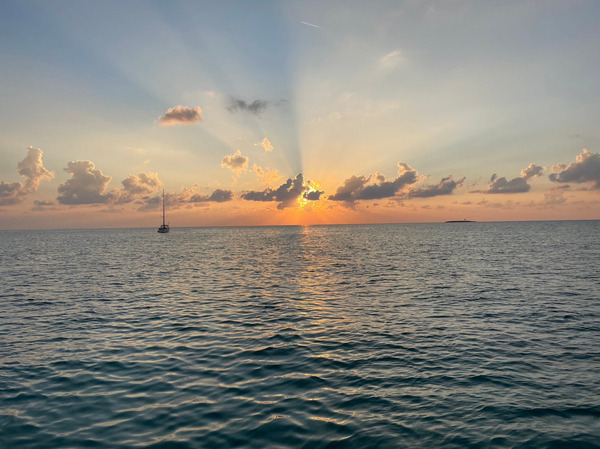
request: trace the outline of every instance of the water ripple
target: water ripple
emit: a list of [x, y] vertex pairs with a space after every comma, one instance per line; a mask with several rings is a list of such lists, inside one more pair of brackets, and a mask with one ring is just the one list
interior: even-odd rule
[[467, 447], [599, 447], [600, 404], [600, 272], [600, 225], [596, 222], [562, 222], [558, 223], [473, 223], [468, 226], [412, 225], [197, 229], [176, 229], [164, 236], [146, 230], [3, 232], [0, 246], [2, 290], [0, 294], [0, 447], [212, 448]]

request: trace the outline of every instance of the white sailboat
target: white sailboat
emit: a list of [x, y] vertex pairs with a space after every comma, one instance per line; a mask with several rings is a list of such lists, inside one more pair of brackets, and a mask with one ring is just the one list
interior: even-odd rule
[[163, 207], [162, 220], [162, 224], [158, 229], [158, 233], [168, 233], [170, 229], [168, 224], [166, 224], [165, 219], [165, 200], [164, 189], [163, 191], [162, 201]]

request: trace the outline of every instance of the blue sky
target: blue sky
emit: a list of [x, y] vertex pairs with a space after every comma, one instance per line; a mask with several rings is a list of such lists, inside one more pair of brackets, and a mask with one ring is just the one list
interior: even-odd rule
[[[16, 167], [31, 146], [42, 150], [44, 167], [56, 174], [9, 206], [1, 206], [8, 227], [34, 220], [43, 213], [69, 220], [74, 208], [57, 202], [57, 189], [74, 175], [64, 170], [70, 161], [92, 161], [96, 169], [112, 179], [105, 190], [122, 189], [121, 181], [132, 175], [155, 173], [161, 187], [174, 195], [193, 186], [205, 196], [218, 189], [232, 191], [230, 204], [202, 204], [202, 216], [216, 216], [209, 224], [227, 224], [233, 215], [247, 217], [248, 224], [269, 213], [268, 223], [292, 222], [299, 217], [265, 204], [242, 201], [242, 192], [277, 188], [300, 173], [323, 193], [315, 205], [311, 202], [301, 222], [347, 221], [374, 221], [436, 220], [426, 209], [452, 210], [449, 196], [411, 207], [424, 211], [420, 215], [407, 210], [408, 189], [385, 198], [388, 211], [373, 213], [374, 204], [364, 201], [342, 205], [327, 201], [351, 176], [371, 176], [370, 182], [398, 177], [398, 162], [407, 163], [419, 173], [414, 189], [436, 184], [449, 175], [466, 181], [450, 193], [455, 203], [483, 202], [493, 174], [512, 179], [532, 163], [545, 168], [544, 175], [530, 179], [531, 190], [495, 199], [518, 219], [514, 205], [537, 204], [541, 211], [546, 193], [559, 186], [548, 177], [555, 165], [573, 163], [585, 148], [598, 154], [600, 5], [593, 1], [568, 1], [378, 1], [370, 3], [346, 1], [167, 2], [5, 1], [0, 6], [0, 93], [0, 182], [24, 182]], [[137, 225], [147, 219], [142, 213], [158, 194], [159, 184], [129, 205], [93, 203], [78, 205], [91, 220], [108, 207], [117, 223]], [[593, 176], [570, 185], [566, 203], [586, 204], [581, 209], [598, 210]], [[162, 127], [157, 119], [178, 105], [201, 108], [202, 121]], [[248, 166], [234, 170], [222, 161], [238, 151]], [[181, 205], [181, 221], [196, 223], [193, 213]], [[30, 212], [34, 200], [53, 205], [44, 211]], [[259, 175], [268, 169], [273, 175], [269, 184]], [[260, 144], [266, 137], [274, 150], [266, 151]], [[309, 212], [320, 209], [320, 218], [309, 219]], [[562, 218], [567, 210], [556, 210], [555, 215]], [[539, 218], [553, 218], [546, 209]], [[463, 208], [456, 213], [477, 213]]]

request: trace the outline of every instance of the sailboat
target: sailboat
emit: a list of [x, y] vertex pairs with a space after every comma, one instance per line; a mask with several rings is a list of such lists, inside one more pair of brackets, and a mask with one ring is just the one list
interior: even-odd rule
[[168, 233], [170, 229], [168, 224], [165, 223], [165, 198], [164, 191], [163, 189], [162, 203], [163, 207], [162, 220], [162, 224], [158, 229], [158, 233]]

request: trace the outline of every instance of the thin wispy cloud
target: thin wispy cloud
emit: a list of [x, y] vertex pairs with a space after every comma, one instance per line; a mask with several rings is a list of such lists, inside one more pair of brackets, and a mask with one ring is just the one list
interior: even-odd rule
[[261, 167], [254, 163], [252, 169], [256, 174], [259, 181], [262, 185], [270, 186], [274, 184], [284, 177], [276, 170], [272, 169], [268, 167]]
[[300, 22], [300, 23], [307, 26], [319, 29], [323, 29], [322, 27], [314, 24], [303, 21]]
[[379, 64], [380, 68], [385, 69], [391, 69], [396, 67], [401, 64], [404, 60], [403, 53], [399, 50], [394, 50], [384, 56], [379, 60]]

